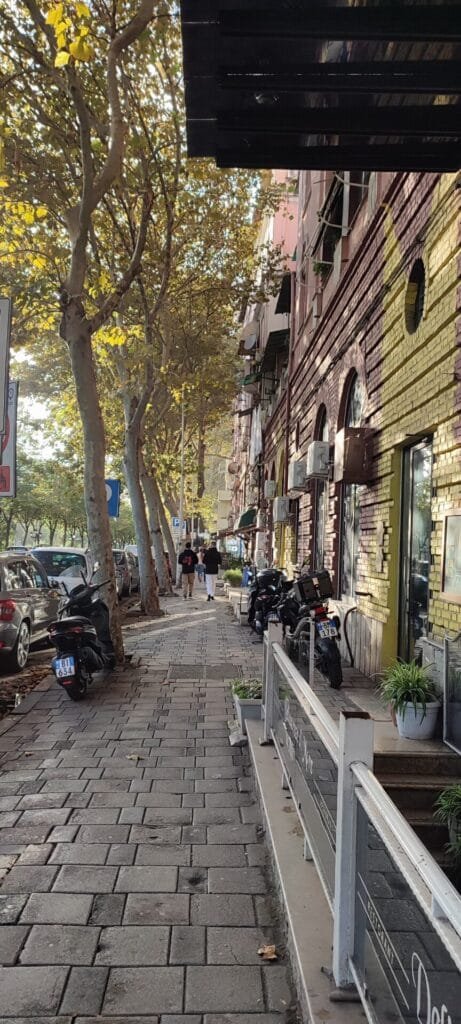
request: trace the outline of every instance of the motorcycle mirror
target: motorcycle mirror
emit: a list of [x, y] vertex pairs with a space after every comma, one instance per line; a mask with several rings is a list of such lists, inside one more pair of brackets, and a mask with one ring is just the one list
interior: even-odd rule
[[100, 565], [99, 561], [95, 561], [93, 568], [92, 576], [94, 576], [96, 574], [100, 567]]

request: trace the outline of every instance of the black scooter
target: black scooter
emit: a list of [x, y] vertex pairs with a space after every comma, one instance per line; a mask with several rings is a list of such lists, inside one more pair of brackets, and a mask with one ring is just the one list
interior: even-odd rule
[[317, 572], [303, 574], [294, 584], [293, 589], [282, 597], [277, 609], [278, 616], [283, 625], [287, 652], [292, 659], [308, 664], [312, 627], [314, 632], [314, 663], [316, 668], [327, 677], [333, 689], [339, 689], [343, 681], [341, 659], [338, 645], [340, 621], [338, 616], [330, 614], [328, 610], [328, 598], [332, 596], [332, 589], [330, 575], [325, 569]]
[[56, 647], [57, 655], [52, 661], [52, 668], [58, 683], [73, 701], [82, 700], [86, 695], [88, 687], [92, 681], [92, 673], [105, 669], [114, 669], [116, 661], [114, 649], [110, 634], [108, 607], [102, 599], [94, 596], [109, 580], [96, 584], [88, 583], [82, 573], [83, 583], [68, 592], [68, 599], [59, 610], [59, 619], [51, 623], [48, 630], [51, 643]]

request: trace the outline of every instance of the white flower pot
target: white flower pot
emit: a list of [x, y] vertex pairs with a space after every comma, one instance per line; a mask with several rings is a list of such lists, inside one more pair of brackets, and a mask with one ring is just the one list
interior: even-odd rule
[[262, 699], [243, 699], [234, 694], [233, 697], [236, 713], [242, 733], [246, 734], [246, 727], [245, 722], [247, 719], [260, 721], [262, 716]]
[[419, 740], [431, 739], [434, 734], [440, 707], [440, 701], [435, 701], [426, 703], [426, 711], [425, 715], [423, 705], [417, 704], [415, 709], [414, 705], [410, 703], [406, 705], [405, 713], [397, 712], [396, 716], [399, 735], [404, 738]]

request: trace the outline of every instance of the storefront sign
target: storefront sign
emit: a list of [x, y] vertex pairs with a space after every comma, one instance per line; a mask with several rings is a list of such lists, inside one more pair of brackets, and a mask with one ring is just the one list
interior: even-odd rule
[[1, 439], [0, 491], [0, 498], [7, 498], [16, 497], [16, 448], [17, 416], [18, 382], [10, 382], [8, 388], [8, 402], [4, 433]]

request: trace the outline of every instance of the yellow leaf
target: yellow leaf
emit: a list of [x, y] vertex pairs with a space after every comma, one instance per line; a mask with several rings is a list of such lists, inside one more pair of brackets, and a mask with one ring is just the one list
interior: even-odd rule
[[46, 207], [42, 206], [38, 207], [35, 212], [38, 219], [41, 219], [47, 216], [48, 211]]
[[30, 225], [34, 223], [34, 214], [32, 210], [28, 210], [23, 214], [23, 219], [25, 224]]
[[64, 66], [68, 64], [71, 56], [70, 53], [62, 49], [57, 55], [55, 59], [55, 67], [59, 68]]
[[9, 184], [9, 183], [7, 179], [2, 177], [1, 179], [0, 177], [0, 188], [7, 188]]
[[65, 49], [67, 42], [67, 37], [66, 33], [61, 33], [57, 35], [57, 46], [59, 50]]
[[68, 25], [67, 21], [63, 20], [62, 20], [57, 24], [55, 26], [55, 32], [58, 37], [61, 34], [65, 34], [67, 30]]
[[62, 19], [63, 13], [63, 4], [59, 2], [56, 6], [54, 10], [50, 10], [47, 15], [45, 20], [47, 24], [51, 25], [55, 25]]
[[90, 17], [90, 11], [86, 3], [82, 2], [77, 2], [75, 6], [76, 8], [77, 15], [81, 17]]

